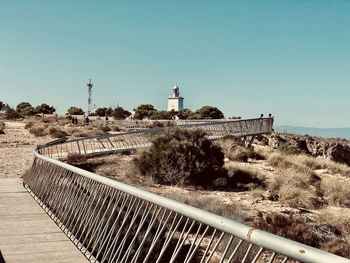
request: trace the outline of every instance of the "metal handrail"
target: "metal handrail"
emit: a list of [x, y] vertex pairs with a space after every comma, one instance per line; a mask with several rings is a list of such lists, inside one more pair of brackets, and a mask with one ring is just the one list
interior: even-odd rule
[[43, 155], [39, 152], [34, 152], [34, 160], [30, 171], [24, 178], [25, 187], [58, 225], [64, 231], [91, 262], [166, 262], [181, 262], [192, 262], [193, 257], [198, 257], [203, 262], [293, 262], [297, 260], [302, 262], [339, 263], [349, 263], [349, 260], [303, 244], [256, 229], [234, 221], [176, 201], [143, 190], [78, 168]]
[[[204, 123], [198, 123], [156, 128], [111, 134], [98, 136], [94, 136], [81, 138], [69, 139], [60, 144], [55, 144], [55, 147], [50, 147], [53, 145], [39, 145], [38, 148], [43, 155], [56, 158], [64, 158], [69, 154], [82, 154], [86, 155], [107, 154], [124, 150], [130, 148], [127, 143], [120, 143], [121, 140], [125, 140], [133, 142], [141, 147], [145, 147], [150, 146], [153, 134], [159, 134], [168, 129], [179, 128], [185, 129], [200, 128], [206, 130], [210, 139], [218, 139], [230, 134], [239, 137], [245, 137], [268, 133], [272, 132], [273, 118], [257, 118], [259, 119], [235, 120], [222, 120], [208, 121]], [[117, 145], [112, 144], [114, 139]]]

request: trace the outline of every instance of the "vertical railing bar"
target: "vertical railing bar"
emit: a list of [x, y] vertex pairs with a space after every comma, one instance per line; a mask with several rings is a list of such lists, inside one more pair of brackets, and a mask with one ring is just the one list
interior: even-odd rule
[[207, 232], [210, 227], [207, 225], [201, 237], [196, 246], [189, 257], [187, 262], [190, 262], [193, 257], [199, 246], [202, 242], [204, 238], [205, 237]]
[[234, 250], [228, 260], [227, 263], [231, 262], [238, 251], [238, 250], [243, 242], [244, 241], [240, 239]]
[[225, 231], [224, 233], [223, 231], [219, 238], [216, 244], [215, 244], [213, 249], [208, 257], [206, 261], [206, 263], [208, 263], [211, 258], [216, 250], [216, 249], [221, 241], [224, 235], [225, 235]]

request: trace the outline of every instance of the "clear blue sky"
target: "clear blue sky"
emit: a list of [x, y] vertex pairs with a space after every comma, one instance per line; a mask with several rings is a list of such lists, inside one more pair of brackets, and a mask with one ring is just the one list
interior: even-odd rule
[[96, 106], [109, 106], [116, 103], [130, 110], [140, 104], [147, 103], [153, 104], [158, 109], [166, 109], [167, 99], [174, 84], [178, 84], [185, 99], [185, 107], [195, 110], [204, 105], [213, 105], [221, 109], [227, 117], [232, 116], [253, 117], [272, 112], [275, 116], [277, 124], [322, 127], [350, 127], [350, 1], [268, 1], [140, 1], [62, 1], [0, 0], [0, 100], [14, 106], [23, 101], [28, 101], [34, 105], [46, 102], [56, 107], [59, 113], [64, 113], [71, 105], [87, 108], [87, 82], [90, 77], [94, 82], [93, 101]]

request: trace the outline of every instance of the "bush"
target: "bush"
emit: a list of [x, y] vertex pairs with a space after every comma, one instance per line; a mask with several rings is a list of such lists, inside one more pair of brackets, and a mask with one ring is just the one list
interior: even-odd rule
[[63, 138], [68, 136], [68, 134], [64, 131], [58, 130], [50, 134], [53, 138]]
[[278, 213], [268, 213], [264, 215], [262, 213], [258, 213], [258, 216], [254, 219], [252, 224], [257, 228], [272, 233], [291, 239], [295, 241], [299, 242], [315, 247], [319, 247], [322, 242], [326, 241], [323, 235], [317, 231], [316, 226], [311, 224], [307, 222], [300, 216], [295, 214], [291, 214], [287, 215]]
[[113, 131], [117, 132], [121, 130], [120, 129], [118, 126], [114, 126], [112, 129], [112, 131]]
[[75, 154], [69, 154], [66, 161], [68, 164], [76, 166], [80, 164], [84, 164], [87, 163], [87, 159], [85, 155]]
[[5, 128], [5, 123], [4, 122], [0, 122], [0, 134], [5, 134], [4, 130]]
[[151, 122], [148, 126], [148, 128], [155, 128], [164, 127], [164, 124], [162, 122], [158, 121], [155, 121]]
[[5, 118], [8, 119], [15, 119], [22, 118], [22, 116], [15, 111], [15, 110], [8, 106], [7, 106], [5, 110]]
[[109, 126], [105, 125], [104, 124], [101, 128], [100, 126], [100, 130], [104, 132], [105, 133], [107, 133], [112, 130], [111, 129]]
[[47, 134], [47, 133], [44, 127], [40, 126], [38, 127], [34, 127], [30, 128], [30, 133], [35, 135], [36, 137], [40, 137], [48, 135]]
[[29, 129], [33, 127], [34, 123], [31, 121], [27, 122], [25, 125], [25, 129]]
[[253, 147], [246, 148], [243, 144], [241, 140], [239, 138], [231, 136], [228, 136], [223, 139], [217, 142], [221, 147], [224, 151], [225, 157], [232, 161], [244, 162], [248, 162], [248, 159], [253, 159], [260, 160], [264, 159], [264, 157], [254, 151]]
[[258, 187], [262, 187], [265, 186], [265, 181], [266, 179], [264, 174], [263, 174], [253, 167], [249, 166], [245, 166], [245, 164], [236, 163], [232, 164], [231, 164], [227, 167], [228, 171], [227, 185], [229, 188], [233, 188], [236, 190], [245, 191], [254, 189]]
[[209, 185], [216, 179], [227, 172], [222, 167], [224, 163], [224, 155], [219, 147], [215, 145], [205, 137], [206, 133], [201, 130], [190, 130], [172, 129], [159, 136], [153, 141], [153, 145], [133, 160], [142, 175], [148, 176], [158, 183], [172, 185]]

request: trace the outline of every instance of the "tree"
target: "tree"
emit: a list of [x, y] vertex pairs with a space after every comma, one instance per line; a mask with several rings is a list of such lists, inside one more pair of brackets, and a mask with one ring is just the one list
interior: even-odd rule
[[224, 114], [217, 108], [212, 106], [203, 106], [203, 107], [196, 111], [194, 117], [196, 119], [222, 119], [224, 118]]
[[31, 116], [36, 114], [37, 112], [32, 106], [29, 102], [20, 102], [16, 107], [16, 112], [23, 116]]
[[7, 104], [4, 106], [3, 107], [4, 112], [5, 110], [5, 115], [6, 119], [14, 119], [21, 118], [21, 116], [17, 111], [12, 108]]
[[165, 111], [153, 111], [149, 117], [152, 120], [170, 120], [172, 119], [172, 115], [169, 112]]
[[158, 183], [174, 185], [174, 184], [187, 185], [210, 185], [213, 181], [219, 177], [226, 176], [226, 171], [223, 167], [224, 161], [224, 155], [220, 147], [206, 138], [206, 134], [203, 130], [175, 129], [170, 129], [156, 138], [149, 149], [143, 152], [133, 160], [140, 171], [142, 175], [149, 176]]
[[179, 112], [177, 115], [179, 119], [190, 119], [193, 114], [193, 112], [189, 109], [184, 109], [184, 110]]
[[68, 110], [68, 112], [67, 110], [68, 115], [83, 115], [84, 113], [84, 111], [80, 108], [76, 108], [78, 107], [71, 106]]
[[38, 113], [42, 113], [43, 115], [46, 114], [52, 114], [57, 110], [52, 106], [47, 105], [49, 104], [43, 103], [40, 105], [36, 106], [35, 111]]
[[141, 120], [147, 117], [148, 119], [154, 112], [158, 111], [154, 108], [154, 106], [150, 104], [140, 104], [135, 110], [135, 119], [137, 119]]
[[112, 116], [113, 111], [112, 107], [108, 107], [110, 108], [107, 108], [105, 113], [107, 117], [108, 115], [109, 117]]
[[100, 107], [96, 109], [95, 112], [98, 116], [102, 117], [106, 116], [106, 112], [107, 108], [105, 107], [100, 108], [102, 107]]
[[113, 111], [112, 116], [116, 119], [121, 120], [126, 119], [129, 115], [130, 117], [131, 113], [123, 108], [124, 107], [117, 106], [119, 107], [116, 107]]
[[1, 100], [0, 103], [0, 111], [4, 109], [3, 108], [5, 107], [5, 105]]

